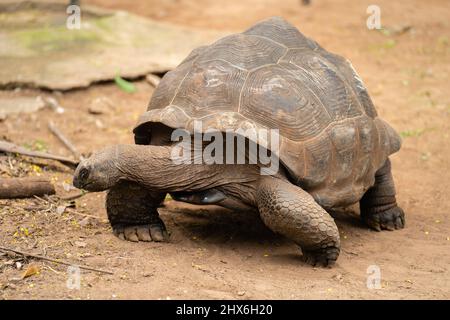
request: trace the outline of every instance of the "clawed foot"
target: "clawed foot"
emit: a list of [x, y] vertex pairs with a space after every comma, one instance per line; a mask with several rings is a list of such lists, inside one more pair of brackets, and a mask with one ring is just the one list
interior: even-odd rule
[[160, 242], [168, 241], [169, 236], [166, 229], [163, 221], [151, 224], [139, 225], [119, 225], [113, 226], [113, 231], [116, 236], [123, 240], [126, 240], [134, 242], [142, 241], [149, 242], [151, 241]]
[[364, 214], [363, 211], [361, 215], [362, 219], [368, 226], [377, 231], [385, 230], [389, 230], [391, 231], [404, 228], [405, 224], [405, 216], [403, 211], [400, 207], [396, 206], [385, 211], [374, 213]]
[[303, 261], [313, 266], [324, 267], [330, 267], [334, 265], [339, 255], [340, 251], [339, 247], [332, 246], [330, 247], [314, 250], [302, 249], [303, 255], [302, 257]]

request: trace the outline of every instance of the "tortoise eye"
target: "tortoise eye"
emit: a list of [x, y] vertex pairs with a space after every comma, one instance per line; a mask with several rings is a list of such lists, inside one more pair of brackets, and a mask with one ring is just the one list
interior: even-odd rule
[[89, 176], [89, 170], [85, 168], [83, 168], [80, 172], [79, 174], [80, 180], [86, 180]]

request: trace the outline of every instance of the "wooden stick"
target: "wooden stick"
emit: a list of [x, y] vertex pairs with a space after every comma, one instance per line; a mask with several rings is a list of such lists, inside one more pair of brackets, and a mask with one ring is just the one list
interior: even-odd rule
[[161, 80], [161, 78], [156, 75], [152, 74], [147, 74], [146, 77], [146, 81], [150, 84], [155, 88], [158, 86]]
[[59, 199], [65, 201], [69, 201], [77, 199], [87, 194], [89, 192], [81, 192], [73, 195], [63, 196], [59, 196]]
[[61, 156], [50, 154], [45, 152], [33, 151], [27, 149], [6, 141], [0, 140], [0, 151], [2, 152], [15, 153], [27, 156], [46, 159], [56, 160], [61, 162], [72, 167], [77, 166], [79, 162], [75, 160]]
[[43, 256], [33, 254], [22, 251], [12, 249], [0, 246], [0, 250], [12, 252], [28, 257], [36, 258], [37, 259], [44, 260], [60, 264], [79, 267], [81, 269], [93, 271], [112, 275], [114, 274], [113, 272], [99, 269], [82, 265], [80, 265], [68, 262], [62, 260], [54, 259]]
[[27, 211], [34, 211], [49, 210], [49, 208], [48, 207], [40, 206], [26, 206], [24, 207], [20, 207], [23, 209]]
[[67, 149], [69, 149], [75, 157], [77, 159], [83, 160], [83, 157], [80, 156], [80, 154], [75, 146], [59, 129], [53, 122], [49, 121], [48, 123], [48, 127], [51, 132], [65, 145]]
[[0, 198], [3, 199], [22, 198], [31, 197], [36, 195], [55, 194], [55, 189], [53, 184], [49, 181], [45, 179], [41, 178], [0, 178]]

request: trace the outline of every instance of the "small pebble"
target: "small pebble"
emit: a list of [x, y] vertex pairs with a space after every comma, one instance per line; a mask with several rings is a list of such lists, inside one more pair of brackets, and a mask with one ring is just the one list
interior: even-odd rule
[[86, 217], [82, 219], [79, 223], [80, 226], [85, 227], [91, 224], [90, 217]]
[[58, 206], [56, 209], [56, 213], [60, 215], [64, 213], [66, 209], [66, 206]]
[[112, 107], [112, 104], [110, 100], [104, 97], [100, 97], [93, 100], [88, 108], [88, 112], [91, 114], [96, 115], [100, 115], [105, 114], [110, 112]]
[[78, 247], [83, 248], [87, 246], [88, 245], [84, 242], [80, 241], [75, 241], [74, 244]]

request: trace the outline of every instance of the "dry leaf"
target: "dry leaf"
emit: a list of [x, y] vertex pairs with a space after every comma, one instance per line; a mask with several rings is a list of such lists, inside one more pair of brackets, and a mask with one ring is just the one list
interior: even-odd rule
[[26, 270], [22, 275], [22, 279], [24, 279], [36, 274], [39, 274], [40, 270], [38, 266], [31, 264], [33, 265], [29, 265]]

